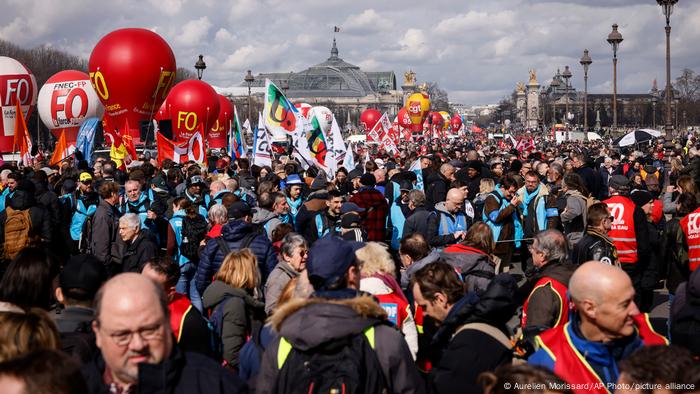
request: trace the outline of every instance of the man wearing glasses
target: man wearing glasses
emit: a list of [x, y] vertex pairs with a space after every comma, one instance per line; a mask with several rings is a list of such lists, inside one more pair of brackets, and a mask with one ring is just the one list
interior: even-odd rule
[[101, 354], [90, 363], [83, 366], [83, 373], [91, 393], [116, 393], [157, 392], [188, 393], [247, 393], [247, 387], [237, 376], [227, 371], [213, 360], [199, 354], [182, 352], [174, 342], [173, 334], [169, 321], [167, 301], [161, 288], [145, 276], [133, 273], [127, 273], [116, 276], [105, 284], [96, 295], [95, 306], [96, 316], [92, 326], [96, 336], [96, 342]]
[[592, 204], [588, 209], [587, 216], [588, 225], [586, 232], [583, 238], [577, 243], [572, 255], [572, 262], [576, 265], [580, 265], [590, 260], [600, 261], [607, 264], [618, 266], [620, 265], [615, 245], [612, 240], [608, 237], [608, 233], [611, 229], [614, 218], [610, 213], [607, 205], [603, 203]]

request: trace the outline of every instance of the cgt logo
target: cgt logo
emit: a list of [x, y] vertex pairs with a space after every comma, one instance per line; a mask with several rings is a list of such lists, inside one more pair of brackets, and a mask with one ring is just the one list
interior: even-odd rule
[[624, 225], [623, 214], [624, 216], [624, 205], [620, 203], [610, 203], [608, 205], [611, 215], [614, 219], [612, 224], [615, 225]]
[[692, 213], [688, 215], [688, 219], [687, 228], [689, 234], [695, 234], [700, 233], [700, 227], [699, 223], [700, 219], [700, 213]]
[[418, 101], [413, 101], [408, 103], [408, 109], [407, 107], [408, 112], [412, 114], [417, 115], [421, 113], [421, 103]]

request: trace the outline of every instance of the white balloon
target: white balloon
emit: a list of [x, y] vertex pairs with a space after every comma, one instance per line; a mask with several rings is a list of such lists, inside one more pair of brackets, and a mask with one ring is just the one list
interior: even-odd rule
[[78, 71], [69, 70], [57, 73], [44, 84], [39, 92], [38, 103], [39, 114], [43, 123], [51, 130], [71, 129], [76, 131], [85, 119], [93, 117], [101, 118], [104, 112], [104, 108], [89, 80], [89, 75]]
[[333, 114], [328, 108], [321, 106], [317, 106], [312, 108], [309, 112], [309, 119], [313, 119], [311, 118], [315, 115], [325, 136], [329, 134], [331, 126], [332, 126]]
[[[25, 116], [28, 117], [31, 106], [36, 105], [37, 99], [38, 87], [34, 76], [31, 71], [18, 61], [10, 57], [0, 56], [0, 107], [2, 111], [0, 127], [0, 136], [13, 138], [15, 129], [15, 105], [16, 99], [19, 99], [21, 109]], [[6, 141], [1, 145], [7, 145]], [[11, 138], [9, 144], [12, 145]]]

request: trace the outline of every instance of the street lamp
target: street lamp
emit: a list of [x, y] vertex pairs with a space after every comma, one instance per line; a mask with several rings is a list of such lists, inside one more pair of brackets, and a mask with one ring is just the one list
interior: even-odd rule
[[675, 109], [675, 129], [678, 130], [679, 125], [678, 120], [680, 99], [679, 95], [675, 94], [678, 92], [674, 92], [674, 96], [673, 101], [674, 99]]
[[252, 123], [251, 116], [252, 118], [251, 105], [251, 85], [255, 80], [254, 76], [252, 75], [251, 70], [247, 70], [247, 74], [245, 75], [244, 80], [247, 84], [248, 88], [248, 120]]
[[617, 52], [619, 45], [623, 40], [622, 34], [618, 32], [618, 25], [613, 23], [612, 28], [612, 32], [608, 35], [607, 42], [612, 46], [613, 50], [613, 131], [617, 131], [617, 88], [616, 84], [617, 74]]
[[555, 94], [560, 85], [559, 78], [558, 80], [559, 71], [557, 71], [557, 75], [554, 76], [550, 84], [550, 86], [552, 89], [552, 99], [553, 115], [552, 119], [553, 123], [553, 128], [556, 123], [556, 99]]
[[665, 97], [666, 105], [666, 110], [665, 131], [669, 136], [672, 131], [671, 116], [671, 89], [670, 52], [670, 36], [671, 30], [670, 21], [670, 17], [673, 12], [674, 5], [679, 1], [677, 0], [657, 0], [657, 2], [662, 8], [663, 13], [666, 19], [665, 34], [666, 32], [666, 93]]
[[655, 95], [653, 95], [651, 101], [652, 99], [652, 106], [653, 110], [652, 117], [653, 128], [656, 129], [656, 108], [658, 101], [658, 97]]
[[580, 59], [580, 63], [583, 67], [584, 71], [584, 132], [588, 132], [587, 108], [588, 97], [587, 96], [587, 87], [588, 71], [589, 67], [592, 63], [592, 60], [587, 49], [585, 49], [582, 58]]
[[203, 55], [200, 54], [199, 57], [198, 61], [195, 63], [194, 67], [197, 71], [197, 74], [198, 80], [202, 80], [203, 73], [206, 68], [206, 64], [203, 60]]
[[569, 115], [569, 95], [568, 97], [570, 83], [570, 79], [572, 76], [572, 74], [570, 70], [568, 65], [564, 67], [566, 68], [562, 74], [562, 78], [564, 78], [565, 82], [565, 95], [566, 99], [565, 104], [565, 114], [564, 123], [568, 125]]

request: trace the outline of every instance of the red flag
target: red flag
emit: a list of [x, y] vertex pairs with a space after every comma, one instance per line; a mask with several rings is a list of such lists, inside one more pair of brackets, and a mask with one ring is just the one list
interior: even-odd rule
[[475, 124], [474, 123], [471, 127], [471, 132], [474, 133], [482, 133], [483, 131], [483, 129], [482, 129]]
[[75, 150], [75, 145], [67, 145], [65, 134], [65, 130], [62, 130], [54, 151], [50, 161], [50, 165], [56, 165], [67, 158], [72, 155]]
[[25, 166], [30, 165], [30, 153], [32, 146], [31, 138], [26, 125], [23, 112], [21, 108], [19, 99], [16, 96], [15, 101], [15, 109], [16, 113], [15, 118], [15, 124], [13, 142], [13, 146], [19, 149], [20, 156]]
[[205, 153], [202, 135], [198, 130], [189, 140], [179, 144], [166, 138], [160, 133], [156, 133], [156, 137], [158, 153], [158, 160], [159, 164], [166, 159], [170, 159], [177, 163], [183, 163], [192, 160], [200, 163], [205, 161]]

